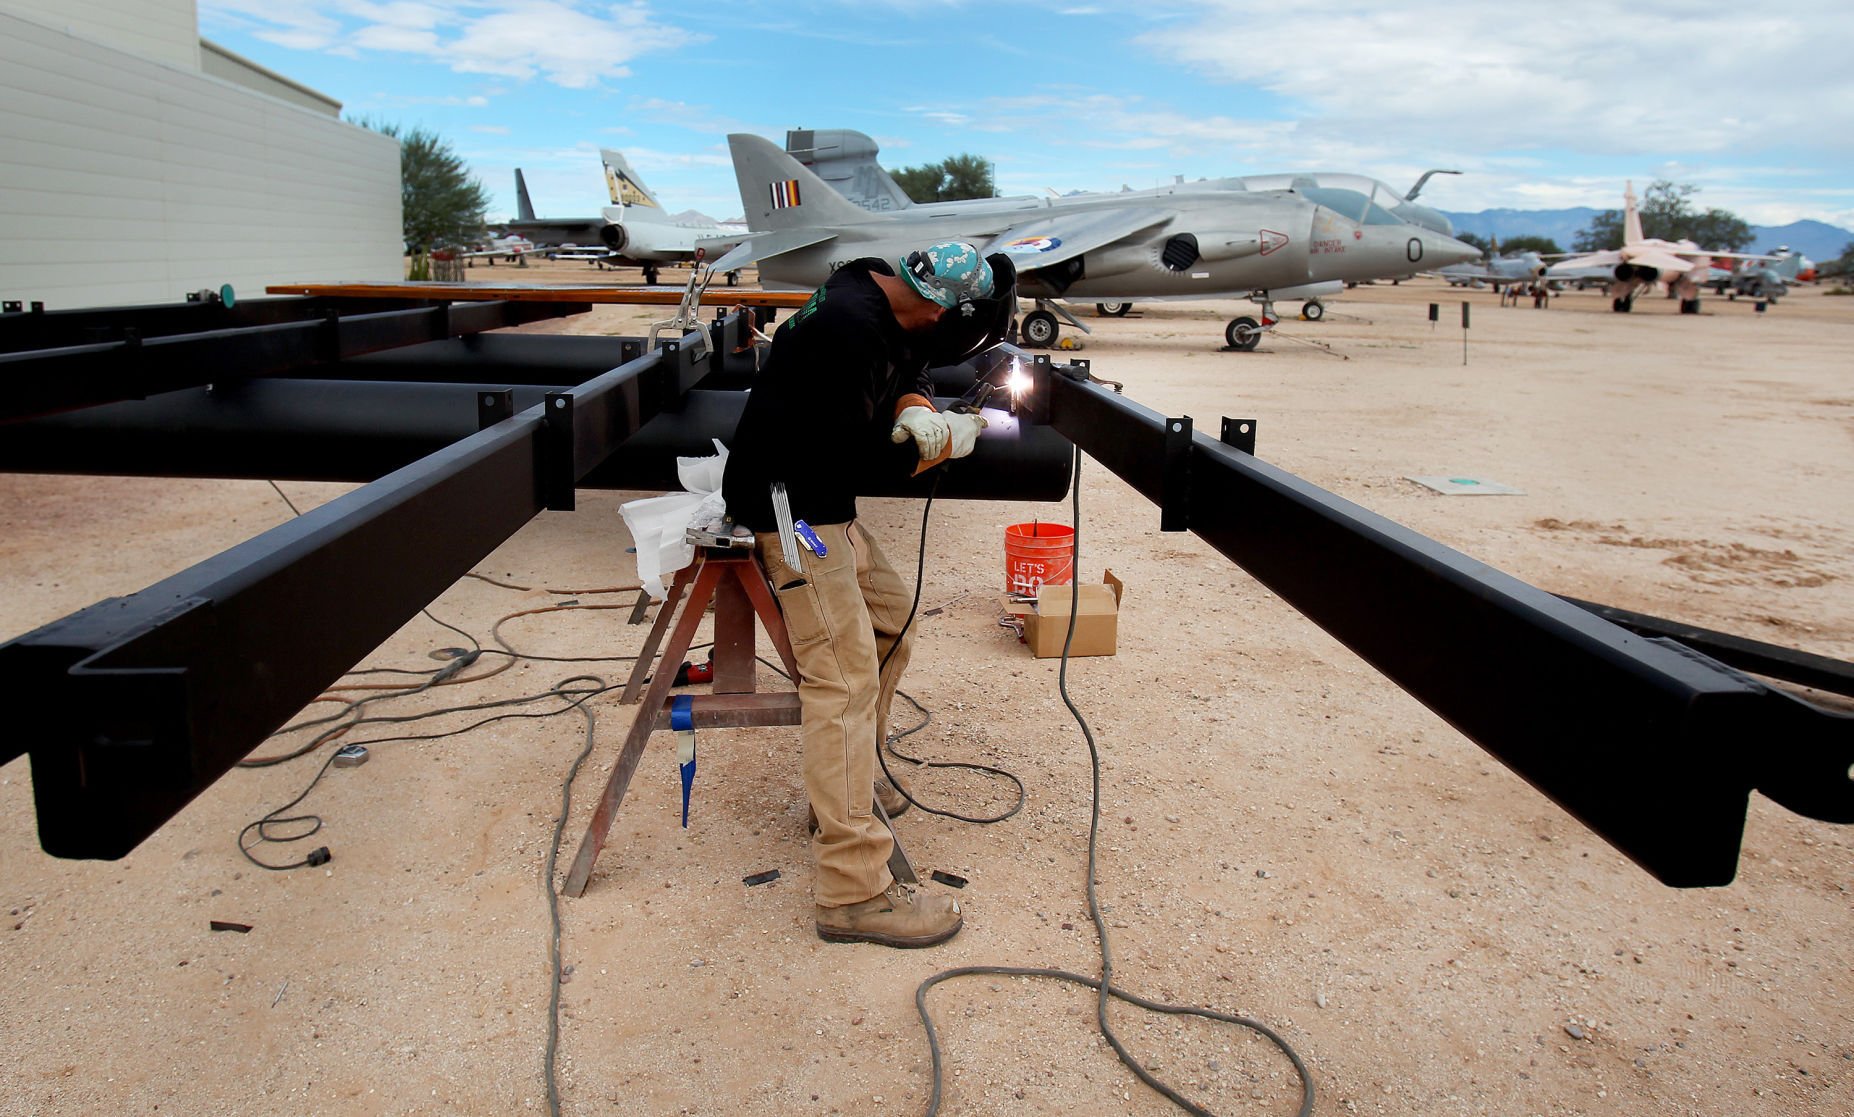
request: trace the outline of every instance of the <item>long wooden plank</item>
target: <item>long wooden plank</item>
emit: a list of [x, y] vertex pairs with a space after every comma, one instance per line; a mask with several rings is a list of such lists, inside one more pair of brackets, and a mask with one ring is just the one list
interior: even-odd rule
[[[265, 287], [268, 294], [332, 297], [428, 299], [452, 301], [476, 301], [495, 300], [541, 302], [575, 302], [601, 304], [679, 305], [684, 295], [684, 288], [624, 288], [590, 285], [556, 286], [529, 284], [348, 282], [275, 284]], [[781, 292], [725, 287], [702, 292], [701, 305], [767, 307], [789, 309], [801, 307], [810, 297], [810, 292]]]

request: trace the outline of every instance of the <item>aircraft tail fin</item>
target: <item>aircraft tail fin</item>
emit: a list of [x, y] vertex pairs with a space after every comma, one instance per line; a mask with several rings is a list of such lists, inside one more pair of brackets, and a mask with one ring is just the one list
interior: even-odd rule
[[861, 208], [873, 212], [893, 211], [911, 208], [915, 204], [877, 161], [879, 147], [872, 138], [861, 132], [846, 129], [814, 130], [788, 130], [785, 150], [822, 179], [833, 189]]
[[661, 205], [650, 190], [643, 183], [621, 153], [610, 149], [601, 149], [600, 153], [611, 199], [613, 206], [643, 206], [661, 210]]
[[832, 190], [823, 180], [773, 143], [753, 134], [729, 134], [728, 139], [746, 220], [753, 231], [793, 229], [824, 224], [859, 224], [870, 220], [870, 214]]
[[517, 219], [523, 221], [533, 221], [537, 219], [520, 167], [514, 170], [517, 198]]
[[1624, 233], [1624, 244], [1638, 244], [1645, 240], [1635, 194], [1630, 180], [1625, 187]]

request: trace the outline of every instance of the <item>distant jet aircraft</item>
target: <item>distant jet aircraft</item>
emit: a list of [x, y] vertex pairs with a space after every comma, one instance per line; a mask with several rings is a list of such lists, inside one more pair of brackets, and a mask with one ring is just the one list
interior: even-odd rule
[[[880, 212], [914, 208], [934, 212], [970, 212], [1000, 209], [1039, 209], [1048, 202], [1042, 195], [1020, 195], [935, 203], [915, 203], [878, 163], [879, 145], [868, 135], [850, 129], [788, 130], [785, 150], [839, 193], [864, 209]], [[1311, 180], [1315, 187], [1358, 189], [1384, 203], [1397, 193], [1386, 184], [1354, 174], [1307, 173], [1243, 176], [1185, 182], [1180, 175], [1170, 188], [1181, 192], [1286, 189]], [[1453, 238], [1452, 223], [1438, 211], [1414, 203], [1423, 186], [1435, 174], [1460, 174], [1452, 170], [1427, 170], [1414, 186], [1389, 206], [1401, 219]]]
[[[745, 232], [745, 227], [702, 219], [671, 217], [619, 152], [601, 148], [601, 157], [612, 205], [601, 211], [605, 221], [599, 237], [612, 254], [611, 262], [636, 264], [644, 269], [646, 282], [655, 284], [658, 266], [667, 263], [684, 263], [695, 259], [698, 239], [707, 239], [711, 248], [704, 248], [704, 255], [712, 255], [712, 246], [735, 243]], [[737, 282], [738, 269], [727, 269], [729, 283]]]
[[[880, 146], [867, 134], [848, 129], [787, 130], [786, 151], [847, 199], [870, 212], [907, 211], [916, 215], [961, 215], [1044, 209], [1052, 199], [1039, 195], [1022, 195], [930, 203], [914, 203], [877, 161]], [[1358, 175], [1325, 173], [1265, 175], [1186, 181], [1179, 175], [1168, 190], [1178, 193], [1279, 190], [1295, 189], [1308, 196], [1322, 189], [1350, 191], [1362, 197], [1341, 202], [1339, 212], [1350, 212], [1365, 196], [1405, 221], [1452, 238], [1452, 224], [1440, 212], [1413, 203], [1425, 183], [1435, 174], [1459, 174], [1448, 169], [1426, 171], [1409, 191], [1399, 197], [1387, 184]], [[1367, 280], [1407, 278], [1418, 269], [1406, 268], [1394, 274], [1381, 274], [1276, 289], [1268, 293], [1271, 300], [1303, 300], [1302, 316], [1312, 321], [1324, 316], [1323, 298], [1341, 293], [1345, 285]], [[1132, 302], [1111, 297], [1096, 303], [1097, 314], [1122, 317], [1132, 310]], [[1049, 192], [1058, 203], [1064, 196]]]
[[[725, 244], [727, 236], [745, 233], [740, 227], [708, 221], [681, 220], [667, 215], [653, 193], [645, 186], [620, 152], [602, 148], [600, 153], [612, 206], [605, 207], [598, 218], [536, 218], [520, 168], [515, 171], [518, 202], [518, 217], [504, 226], [509, 233], [526, 235], [549, 249], [556, 259], [583, 260], [602, 265], [640, 266], [646, 284], [657, 284], [662, 265], [687, 263], [695, 258], [697, 238], [711, 238], [711, 244]], [[736, 269], [728, 271], [729, 283], [737, 281]]]
[[525, 237], [541, 248], [592, 246], [599, 244], [599, 231], [604, 223], [603, 218], [557, 218], [541, 219], [536, 216], [521, 169], [517, 167], [514, 172], [517, 196], [517, 218], [498, 226], [504, 234]]
[[524, 256], [535, 251], [535, 244], [530, 240], [514, 233], [498, 237], [491, 237], [483, 247], [465, 250], [457, 253], [456, 258], [466, 260], [485, 259], [492, 267], [499, 258], [525, 266]]
[[1551, 279], [1572, 279], [1583, 269], [1609, 267], [1614, 280], [1610, 288], [1614, 312], [1630, 312], [1636, 292], [1660, 282], [1666, 285], [1671, 297], [1680, 298], [1682, 314], [1696, 314], [1699, 310], [1699, 287], [1711, 280], [1710, 272], [1712, 259], [1769, 260], [1770, 256], [1709, 251], [1688, 240], [1672, 242], [1644, 236], [1631, 180], [1625, 187], [1624, 242], [1622, 248], [1572, 256], [1550, 266], [1544, 274]]
[[1811, 281], [1815, 278], [1816, 266], [1813, 260], [1784, 246], [1778, 246], [1767, 259], [1744, 259], [1732, 270], [1712, 269], [1710, 283], [1716, 294], [1736, 296], [1742, 294], [1754, 298], [1778, 299], [1787, 293], [1791, 284]]
[[1535, 252], [1524, 252], [1509, 256], [1498, 256], [1488, 260], [1448, 265], [1434, 272], [1453, 286], [1492, 286], [1496, 291], [1508, 284], [1529, 284], [1537, 281], [1547, 268], [1546, 262]]
[[1404, 197], [1367, 179], [1352, 179], [1359, 189], [1306, 181], [1292, 189], [1204, 189], [1200, 183], [1117, 193], [911, 205], [876, 213], [853, 204], [787, 153], [756, 135], [728, 136], [750, 235], [715, 264], [718, 269], [758, 261], [763, 286], [802, 290], [818, 286], [838, 264], [863, 256], [897, 258], [926, 243], [959, 238], [1012, 257], [1019, 271], [1019, 292], [1038, 306], [1020, 324], [1021, 341], [1032, 348], [1054, 345], [1059, 331], [1057, 313], [1079, 329], [1086, 329], [1053, 299], [1092, 301], [1249, 295], [1262, 303], [1262, 319], [1241, 315], [1226, 326], [1225, 339], [1233, 349], [1251, 350], [1276, 319], [1271, 300], [1314, 283], [1334, 289], [1345, 280], [1386, 277], [1475, 258], [1479, 250], [1395, 215]]

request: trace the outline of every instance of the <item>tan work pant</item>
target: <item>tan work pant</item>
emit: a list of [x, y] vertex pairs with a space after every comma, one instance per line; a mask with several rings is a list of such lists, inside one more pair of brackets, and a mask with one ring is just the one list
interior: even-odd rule
[[[801, 547], [803, 571], [795, 571], [784, 562], [777, 533], [757, 533], [759, 551], [782, 611], [798, 667], [804, 781], [819, 827], [813, 841], [816, 903], [833, 906], [857, 903], [879, 894], [893, 882], [887, 866], [894, 839], [873, 812], [877, 744], [886, 736], [890, 703], [909, 658], [911, 637], [894, 648], [912, 601], [912, 593], [867, 534], [855, 522], [812, 526], [827, 550], [822, 558]], [[896, 649], [878, 679], [878, 667], [891, 648]]]

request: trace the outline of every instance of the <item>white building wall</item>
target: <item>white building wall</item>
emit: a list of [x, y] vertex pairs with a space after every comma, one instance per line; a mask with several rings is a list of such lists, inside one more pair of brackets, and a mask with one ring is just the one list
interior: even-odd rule
[[63, 30], [134, 55], [189, 69], [201, 67], [196, 0], [0, 0], [0, 13], [13, 14], [52, 29]]
[[209, 40], [201, 39], [199, 43], [201, 70], [206, 74], [332, 117], [340, 117], [341, 104], [326, 95], [295, 82]]
[[231, 283], [242, 296], [258, 296], [269, 283], [399, 279], [403, 268], [397, 141], [199, 72], [196, 30], [194, 69], [161, 63], [32, 21], [0, 13], [0, 186], [0, 298], [44, 302], [48, 308], [178, 301], [189, 291]]

